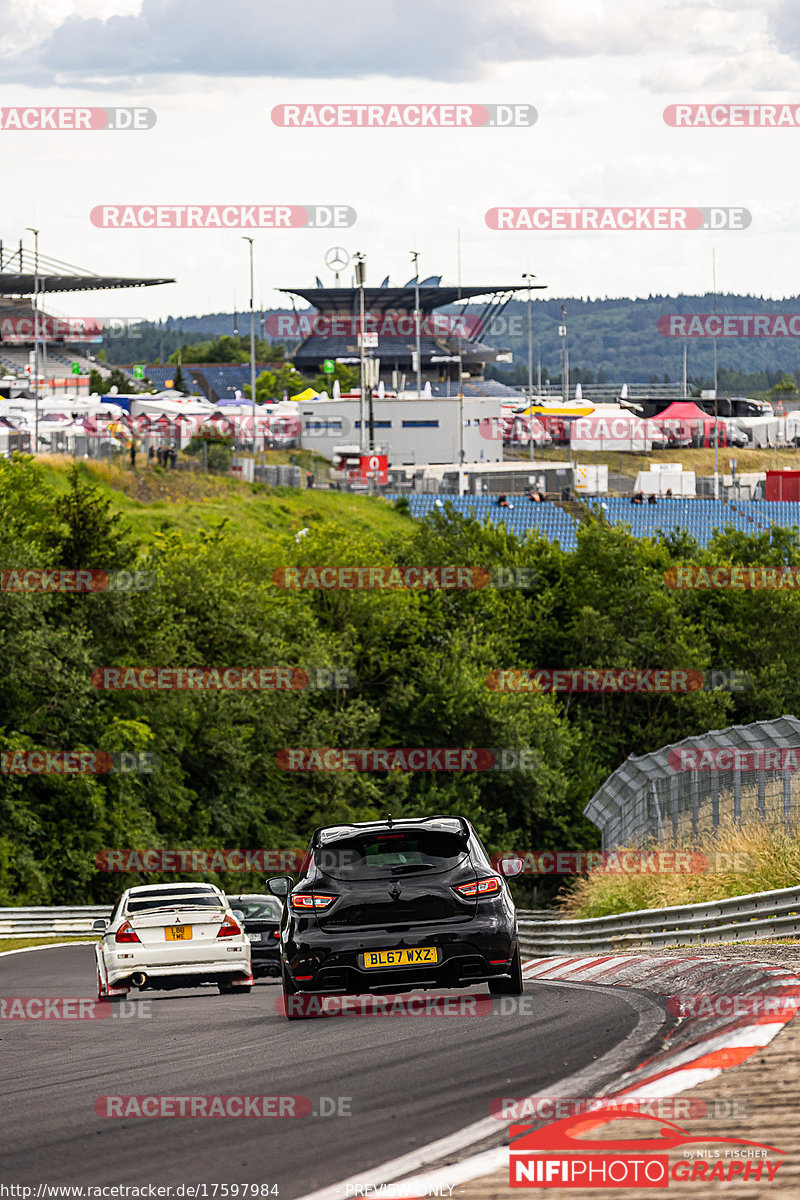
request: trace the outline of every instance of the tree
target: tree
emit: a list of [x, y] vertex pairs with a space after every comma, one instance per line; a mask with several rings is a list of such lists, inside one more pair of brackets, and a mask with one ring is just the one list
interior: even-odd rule
[[316, 392], [326, 391], [330, 396], [332, 393], [334, 380], [338, 380], [342, 392], [348, 392], [360, 386], [360, 368], [348, 366], [337, 362], [334, 366], [334, 373], [321, 372], [313, 379], [312, 386]]
[[180, 363], [178, 363], [173, 380], [173, 386], [176, 391], [187, 392], [188, 386]]
[[140, 390], [126, 374], [116, 366], [104, 380], [97, 370], [90, 369], [90, 390], [100, 395], [108, 393], [112, 387], [116, 387], [118, 392], [126, 394]]
[[122, 524], [121, 513], [113, 511], [111, 500], [103, 497], [99, 489], [84, 472], [83, 468], [75, 463], [67, 473], [68, 488], [66, 494], [57, 496], [53, 502], [53, 510], [59, 525], [49, 531], [46, 540], [53, 552], [56, 565], [67, 568], [121, 569], [128, 566], [136, 556], [137, 550], [129, 541], [129, 532]]
[[[309, 380], [296, 371], [292, 365], [287, 363], [282, 366], [276, 372], [264, 371], [256, 378], [256, 403], [263, 403], [270, 400], [281, 400], [285, 393], [289, 396], [303, 391], [312, 385]], [[251, 398], [251, 389], [249, 385], [245, 385], [244, 392], [247, 398]]]

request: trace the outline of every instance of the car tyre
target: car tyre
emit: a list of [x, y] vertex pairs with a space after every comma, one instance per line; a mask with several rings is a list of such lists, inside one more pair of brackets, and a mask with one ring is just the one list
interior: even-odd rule
[[517, 948], [512, 961], [509, 975], [490, 980], [488, 984], [490, 995], [495, 996], [523, 996], [524, 989], [519, 948]]
[[126, 998], [126, 993], [115, 993], [109, 994], [104, 990], [99, 970], [97, 971], [97, 999], [99, 1003], [116, 1003]]
[[281, 969], [281, 982], [282, 986], [284, 1014], [288, 1020], [302, 1020], [307, 1019], [307, 1015], [302, 1012], [293, 1011], [288, 1002], [290, 998], [298, 994], [299, 990], [288, 975], [284, 966], [282, 964]]

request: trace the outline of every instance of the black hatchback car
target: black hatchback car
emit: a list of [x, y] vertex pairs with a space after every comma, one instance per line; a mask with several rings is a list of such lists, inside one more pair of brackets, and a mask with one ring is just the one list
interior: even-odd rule
[[252, 973], [254, 978], [280, 975], [279, 928], [283, 912], [283, 904], [275, 895], [246, 894], [226, 896], [235, 915], [240, 915], [241, 923], [251, 944], [251, 957]]
[[492, 995], [521, 995], [523, 987], [515, 908], [505, 879], [497, 874], [471, 824], [464, 818], [439, 816], [330, 826], [317, 829], [310, 842], [302, 876], [295, 885], [286, 877], [268, 880], [269, 891], [287, 898], [280, 939], [283, 990], [286, 996], [302, 993], [396, 993], [418, 989], [467, 987], [486, 981]]

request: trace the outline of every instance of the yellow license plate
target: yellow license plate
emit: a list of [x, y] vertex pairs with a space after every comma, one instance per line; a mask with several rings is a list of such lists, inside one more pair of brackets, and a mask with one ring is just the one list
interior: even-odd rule
[[364, 953], [364, 968], [368, 970], [389, 967], [426, 965], [439, 962], [439, 951], [437, 947], [422, 947], [417, 948], [376, 951], [369, 951]]
[[192, 940], [192, 926], [179, 925], [165, 928], [165, 940], [173, 941]]

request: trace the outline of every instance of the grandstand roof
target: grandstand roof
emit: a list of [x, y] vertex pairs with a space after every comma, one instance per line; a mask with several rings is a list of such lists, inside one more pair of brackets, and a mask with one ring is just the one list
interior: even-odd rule
[[0, 240], [0, 296], [12, 296], [33, 295], [37, 292], [52, 293], [141, 287], [176, 282], [174, 278], [160, 277], [127, 277], [100, 275], [47, 256], [24, 249], [20, 243], [19, 248], [12, 251], [4, 249]]
[[[440, 307], [481, 296], [488, 296], [506, 292], [527, 291], [527, 284], [516, 284], [507, 285], [489, 285], [468, 287], [450, 286], [419, 286], [419, 307], [422, 312], [430, 312]], [[286, 288], [278, 289], [288, 294], [299, 296], [321, 312], [354, 312], [359, 305], [360, 291], [358, 287], [316, 288]], [[364, 288], [365, 309], [371, 313], [383, 313], [396, 310], [413, 310], [416, 304], [415, 289], [413, 283], [400, 287]], [[535, 288], [542, 288], [547, 285], [531, 285]]]
[[128, 277], [85, 275], [53, 275], [42, 272], [38, 274], [11, 274], [3, 272], [0, 276], [0, 296], [32, 295], [36, 293], [38, 279], [38, 291], [49, 293], [141, 287], [175, 282], [175, 278], [157, 277]]

